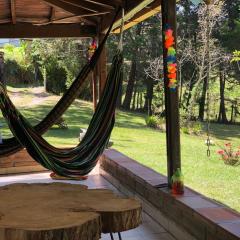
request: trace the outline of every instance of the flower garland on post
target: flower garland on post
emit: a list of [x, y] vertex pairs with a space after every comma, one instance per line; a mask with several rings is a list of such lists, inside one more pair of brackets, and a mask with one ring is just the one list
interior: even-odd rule
[[164, 42], [165, 47], [167, 50], [167, 64], [168, 74], [167, 76], [169, 80], [168, 87], [172, 90], [176, 90], [177, 84], [177, 72], [176, 53], [176, 49], [174, 48], [175, 40], [173, 35], [173, 31], [170, 27], [169, 25], [166, 26], [165, 35], [165, 40], [164, 38], [165, 44]]
[[88, 58], [89, 62], [92, 57], [97, 47], [96, 39], [94, 37], [91, 44], [88, 48]]

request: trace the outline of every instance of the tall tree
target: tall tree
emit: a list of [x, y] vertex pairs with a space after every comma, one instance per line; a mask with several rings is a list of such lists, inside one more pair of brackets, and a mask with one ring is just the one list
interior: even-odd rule
[[[161, 47], [160, 48], [161, 41], [158, 40], [161, 39], [161, 34], [160, 29], [161, 31], [160, 25], [160, 21], [159, 17], [156, 16], [148, 21], [148, 24], [152, 25], [151, 26], [151, 28], [147, 30], [145, 34], [148, 39], [148, 43], [150, 62], [152, 62], [154, 58], [155, 59], [160, 58], [161, 54], [162, 54]], [[151, 77], [152, 74], [147, 76], [145, 81], [146, 87], [146, 95], [144, 107], [144, 110], [148, 112], [149, 115], [152, 115], [152, 103], [153, 99], [154, 91], [153, 92], [155, 82], [153, 77]], [[160, 78], [160, 74], [159, 73], [158, 78]]]
[[227, 123], [228, 122], [227, 117], [225, 103], [225, 90], [226, 78], [226, 74], [223, 68], [220, 66], [219, 74], [220, 86], [220, 105], [219, 109], [218, 122], [225, 123]]
[[216, 25], [220, 21], [223, 16], [223, 5], [222, 1], [215, 0], [209, 5], [203, 3], [198, 10], [198, 21], [199, 25], [198, 34], [198, 46], [193, 49], [192, 57], [197, 69], [198, 75], [194, 90], [192, 94], [191, 100], [188, 113], [188, 119], [190, 119], [193, 115], [194, 106], [198, 98], [200, 98], [199, 105], [199, 119], [202, 120], [204, 119], [204, 113], [206, 98], [206, 94], [209, 83], [211, 72], [212, 69], [216, 67], [219, 57], [218, 51], [216, 45], [216, 40], [213, 36], [213, 32]]
[[133, 46], [132, 53], [131, 65], [129, 77], [127, 85], [126, 92], [123, 104], [123, 108], [127, 110], [131, 110], [130, 109], [132, 98], [134, 88], [135, 80], [136, 82], [137, 67], [137, 63], [141, 47], [136, 40], [141, 36], [142, 24], [143, 23], [141, 23], [137, 25], [136, 28], [135, 36], [132, 35], [132, 31], [128, 33], [130, 34], [132, 39], [136, 41], [135, 45]]

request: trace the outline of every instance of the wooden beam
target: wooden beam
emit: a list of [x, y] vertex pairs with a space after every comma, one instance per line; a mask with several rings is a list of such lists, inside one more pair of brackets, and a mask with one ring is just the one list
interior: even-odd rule
[[18, 23], [14, 25], [4, 24], [0, 25], [0, 38], [44, 38], [65, 37], [92, 37], [96, 36], [96, 28], [93, 26], [82, 26], [79, 24], [52, 24], [45, 26], [38, 26], [30, 24], [24, 23]]
[[[160, 8], [161, 0], [156, 0], [158, 1], [154, 1], [151, 5], [146, 7], [139, 12], [135, 14], [133, 18], [131, 18], [129, 22], [125, 22], [124, 27], [123, 29], [126, 30], [147, 19], [155, 15], [161, 11], [161, 6]], [[120, 33], [120, 27], [116, 28], [118, 29], [113, 30], [113, 33]]]
[[[130, 11], [128, 11], [125, 15], [124, 19], [126, 20], [124, 21], [128, 21], [129, 19], [133, 18], [135, 14], [136, 14], [141, 10], [146, 7], [154, 1], [155, 0], [145, 0], [143, 1]], [[113, 30], [120, 26], [121, 25], [121, 21], [123, 20], [119, 19], [113, 26]]]
[[92, 16], [105, 14], [109, 12], [102, 12], [94, 13], [87, 10], [82, 9], [78, 7], [74, 6], [73, 5], [62, 1], [56, 0], [43, 0], [45, 3], [53, 7], [57, 7], [60, 8], [65, 11], [69, 13], [71, 13], [80, 16], [84, 17], [88, 16]]
[[[34, 24], [37, 26], [50, 25], [48, 24], [59, 23], [57, 24], [62, 23], [67, 23], [67, 24], [72, 22], [74, 24], [81, 23], [85, 24], [86, 23], [88, 25], [95, 26], [97, 25], [96, 22], [92, 21], [88, 19], [83, 18], [80, 16], [74, 16], [76, 15], [72, 16], [66, 17], [55, 19], [51, 21], [44, 19], [46, 20], [39, 23]], [[76, 23], [71, 21], [75, 19], [75, 18], [79, 18], [79, 21]]]
[[84, 1], [93, 3], [101, 6], [110, 7], [115, 7], [120, 6], [122, 5], [122, 1], [120, 0], [110, 0], [112, 1], [106, 0], [84, 0]]
[[[145, 0], [140, 2], [138, 1], [130, 2], [125, 9], [125, 21], [127, 21], [134, 17], [137, 13], [146, 7], [153, 2], [155, 1], [153, 0]], [[111, 13], [111, 15], [108, 15], [104, 17], [103, 18], [101, 26], [102, 25], [101, 31], [105, 33], [114, 15], [114, 13]], [[122, 14], [120, 12], [119, 15], [117, 18], [118, 19], [113, 26], [113, 30], [119, 28], [121, 25], [121, 18]]]
[[[167, 55], [167, 50], [165, 47], [164, 41], [162, 40], [163, 47], [163, 52], [164, 74], [164, 82], [165, 98], [166, 120], [167, 149], [167, 154], [168, 176], [168, 184], [171, 188], [171, 178], [176, 170], [181, 167], [180, 141], [180, 131], [179, 112], [178, 87], [173, 90], [169, 88], [168, 68]], [[176, 0], [164, 0], [161, 5], [162, 9], [162, 38], [165, 39], [165, 31], [167, 25], [173, 30], [174, 42], [175, 42], [173, 47], [176, 49], [176, 41], [177, 43], [176, 34]]]
[[56, 13], [56, 9], [53, 7], [51, 7], [51, 11], [49, 21], [51, 22], [55, 19]]
[[8, 23], [12, 22], [12, 19], [11, 18], [7, 18], [5, 19], [0, 19], [0, 24]]
[[30, 23], [35, 24], [47, 22], [50, 20], [48, 18], [40, 17], [27, 17], [29, 18], [23, 17], [18, 17], [17, 20], [18, 23]]
[[110, 10], [113, 10], [114, 9], [112, 6], [112, 9], [107, 8], [103, 6], [94, 4], [94, 3], [82, 1], [76, 0], [60, 0], [62, 1], [70, 4], [77, 7], [87, 10], [91, 12], [96, 12], [94, 13], [108, 11]]
[[16, 4], [15, 0], [11, 0], [11, 9], [12, 23], [15, 24], [16, 24]]

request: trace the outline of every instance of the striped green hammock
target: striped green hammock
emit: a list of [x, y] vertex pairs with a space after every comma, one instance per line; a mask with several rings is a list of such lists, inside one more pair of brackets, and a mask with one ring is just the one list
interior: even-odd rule
[[[104, 46], [111, 31], [114, 22], [120, 11], [120, 8], [116, 14], [104, 38], [99, 46], [96, 50], [90, 61], [84, 66], [75, 80], [70, 87], [65, 93], [57, 104], [53, 108], [44, 118], [42, 121], [37, 124], [34, 128], [40, 135], [44, 134], [62, 115], [79, 95], [81, 90], [81, 88], [86, 79], [89, 74], [94, 68], [100, 56]], [[0, 144], [0, 157], [10, 155], [22, 149], [23, 147], [15, 137], [7, 139], [3, 139], [2, 144]]]
[[8, 96], [3, 86], [0, 84], [0, 107], [11, 131], [20, 144], [26, 148], [29, 154], [39, 163], [44, 167], [52, 171], [61, 176], [70, 177], [79, 176], [83, 176], [87, 174], [95, 167], [98, 158], [102, 153], [107, 145], [115, 122], [115, 111], [117, 99], [119, 91], [122, 74], [122, 63], [123, 59], [122, 54], [122, 50], [118, 50], [113, 59], [104, 90], [88, 128], [86, 134], [81, 142], [75, 148], [61, 149], [55, 147], [49, 144], [41, 135], [15, 107]]

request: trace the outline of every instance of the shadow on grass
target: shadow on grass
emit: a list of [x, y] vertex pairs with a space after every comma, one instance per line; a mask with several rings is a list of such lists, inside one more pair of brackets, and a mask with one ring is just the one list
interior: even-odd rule
[[[223, 124], [211, 123], [210, 125], [210, 129], [211, 135], [212, 135], [216, 138], [220, 140], [227, 141], [231, 140], [232, 138], [236, 138], [240, 139], [240, 126], [236, 125], [227, 125]], [[205, 123], [204, 126], [204, 132], [207, 133], [206, 128], [207, 130], [207, 127]]]

